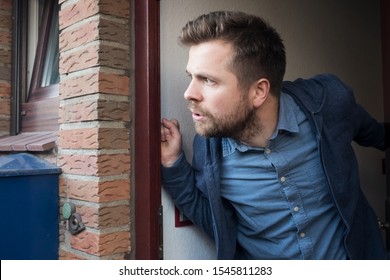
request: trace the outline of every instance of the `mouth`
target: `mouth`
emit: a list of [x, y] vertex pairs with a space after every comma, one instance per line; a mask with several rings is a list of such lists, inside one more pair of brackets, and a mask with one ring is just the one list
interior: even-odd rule
[[205, 117], [202, 115], [198, 113], [194, 112], [193, 111], [192, 116], [193, 120], [198, 122], [203, 120]]
[[191, 111], [193, 120], [197, 122], [204, 120], [206, 116], [203, 112], [198, 109], [193, 107], [194, 106], [189, 106], [188, 110], [189, 109]]

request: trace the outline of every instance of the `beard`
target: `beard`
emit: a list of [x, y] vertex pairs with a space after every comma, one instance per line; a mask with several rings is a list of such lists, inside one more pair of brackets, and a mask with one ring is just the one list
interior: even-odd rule
[[206, 118], [202, 121], [194, 121], [196, 132], [205, 137], [218, 137], [216, 138], [227, 137], [232, 138], [244, 142], [257, 134], [261, 133], [262, 129], [260, 122], [256, 119], [256, 110], [247, 105], [244, 100], [240, 100], [239, 104], [236, 105], [234, 109], [222, 113], [217, 115], [211, 113], [201, 108], [196, 102], [192, 101], [189, 102], [189, 109], [199, 112], [203, 116]]

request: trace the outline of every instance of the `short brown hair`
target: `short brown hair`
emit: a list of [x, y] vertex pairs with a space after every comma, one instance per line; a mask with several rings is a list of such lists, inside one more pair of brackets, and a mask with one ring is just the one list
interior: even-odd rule
[[190, 46], [214, 40], [222, 40], [232, 44], [235, 52], [233, 60], [231, 64], [233, 72], [237, 77], [241, 87], [248, 88], [255, 81], [260, 78], [266, 78], [270, 81], [272, 93], [278, 95], [280, 90], [285, 72], [286, 62], [285, 48], [280, 36], [273, 27], [272, 27], [260, 17], [241, 12], [229, 11], [217, 11], [202, 15], [194, 20], [187, 23], [183, 28], [179, 37], [179, 40], [183, 45]]

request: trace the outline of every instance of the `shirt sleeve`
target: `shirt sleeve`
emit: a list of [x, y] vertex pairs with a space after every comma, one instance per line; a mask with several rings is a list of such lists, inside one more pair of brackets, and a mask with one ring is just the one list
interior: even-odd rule
[[208, 198], [197, 188], [197, 182], [194, 169], [187, 161], [183, 152], [173, 166], [168, 168], [162, 166], [162, 185], [172, 198], [175, 204], [182, 213], [211, 237], [214, 237], [210, 205]]

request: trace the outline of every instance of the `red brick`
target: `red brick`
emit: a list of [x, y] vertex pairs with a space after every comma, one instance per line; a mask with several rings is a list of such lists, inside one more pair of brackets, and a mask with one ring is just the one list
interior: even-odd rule
[[126, 0], [117, 0], [114, 6], [112, 1], [110, 0], [101, 0], [100, 3], [100, 11], [102, 14], [106, 14], [124, 18], [129, 18], [130, 6], [130, 1]]
[[10, 122], [9, 117], [2, 117], [0, 114], [0, 136], [8, 136], [10, 132]]
[[113, 175], [130, 174], [130, 154], [111, 154], [93, 155], [73, 154], [71, 155], [67, 154], [63, 154], [58, 156], [58, 163], [64, 173], [71, 174], [93, 176], [106, 176]]
[[69, 149], [82, 149], [80, 148], [89, 149], [130, 149], [129, 129], [125, 128], [81, 128], [83, 129], [61, 130], [60, 129], [58, 143], [62, 148]]
[[130, 109], [129, 111], [130, 106], [129, 102], [125, 101], [105, 100], [101, 100], [98, 104], [98, 113], [99, 111], [98, 119], [101, 120], [112, 120], [129, 122], [130, 120]]
[[116, 179], [108, 181], [89, 181], [78, 179], [71, 179], [60, 177], [60, 190], [67, 190], [66, 194], [69, 198], [74, 199], [98, 203], [109, 202], [120, 200], [130, 200], [130, 179]]
[[99, 39], [99, 28], [98, 30], [99, 18], [94, 19], [74, 28], [65, 29], [59, 36], [59, 46], [61, 52], [77, 47], [81, 46], [85, 44]]
[[97, 229], [101, 229], [108, 228], [125, 226], [129, 225], [130, 221], [130, 212], [129, 205], [103, 206], [99, 208], [87, 205], [81, 205], [77, 207], [77, 212], [81, 215], [83, 222], [87, 227], [91, 227]]
[[76, 102], [64, 105], [60, 109], [59, 115], [60, 117], [60, 123], [76, 122], [89, 121], [98, 120], [98, 110], [97, 112], [98, 105], [98, 101], [94, 99], [89, 99], [87, 100], [81, 100], [76, 103]]
[[59, 196], [62, 197], [67, 197], [67, 195], [69, 191], [69, 186], [67, 184], [67, 179], [63, 178], [60, 174], [59, 181]]
[[60, 90], [62, 99], [71, 98], [80, 96], [87, 95], [94, 93], [106, 93], [111, 94], [129, 96], [129, 77], [123, 75], [106, 73], [102, 72], [95, 72], [82, 75], [72, 78], [63, 80], [60, 86]]
[[12, 22], [11, 13], [5, 12], [7, 13], [0, 13], [0, 29], [11, 29], [12, 25]]
[[0, 10], [9, 11], [11, 12], [12, 6], [12, 0], [1, 0], [0, 3]]
[[58, 144], [61, 148], [68, 149], [79, 149], [83, 148], [90, 149], [96, 149], [99, 147], [98, 136], [98, 128], [82, 128], [84, 129], [61, 130], [59, 132]]
[[0, 81], [0, 97], [5, 97], [5, 96], [7, 97], [11, 95], [11, 89], [10, 82], [4, 81]]
[[0, 115], [10, 116], [10, 100], [11, 99], [7, 98], [0, 97]]
[[66, 28], [66, 27], [83, 20], [94, 15], [98, 13], [99, 9], [99, 0], [80, 0], [75, 3], [71, 5], [63, 6], [59, 13], [60, 22], [59, 20], [60, 30]]
[[70, 243], [73, 249], [79, 250], [84, 252], [98, 256], [102, 256], [129, 252], [131, 248], [130, 245], [130, 232], [117, 232], [106, 234], [100, 234], [84, 231], [76, 235], [72, 235]]
[[121, 22], [114, 21], [102, 18], [94, 18], [79, 25], [76, 27], [70, 27], [61, 32], [59, 40], [60, 46], [60, 51], [66, 51], [83, 45], [94, 41], [99, 40], [118, 43], [128, 46], [129, 44], [129, 32], [128, 23], [124, 24]]
[[[0, 76], [3, 81], [10, 81], [11, 79], [11, 70], [10, 66], [6, 65], [7, 66], [3, 66], [0, 64], [0, 72]], [[3, 59], [3, 57], [1, 57], [1, 49], [0, 51], [0, 63], [1, 63], [7, 59]]]
[[7, 46], [11, 46], [12, 40], [11, 36], [11, 32], [8, 32], [0, 31], [0, 45]]
[[107, 121], [111, 120], [122, 121], [130, 121], [130, 117], [129, 102], [122, 101], [110, 100], [83, 99], [78, 102], [74, 102], [63, 105], [60, 109], [60, 123], [68, 123], [86, 121], [102, 120]]
[[97, 207], [81, 205], [82, 206], [78, 205], [77, 208], [76, 212], [79, 213], [82, 218], [83, 223], [88, 227], [97, 229], [98, 228], [100, 227], [99, 222], [99, 210]]
[[104, 73], [100, 73], [99, 76], [99, 92], [103, 93], [107, 93], [121, 95], [129, 95], [129, 77], [127, 76], [114, 74]]
[[99, 66], [99, 54], [100, 49], [99, 45], [95, 44], [96, 45], [89, 46], [80, 50], [71, 52], [62, 53], [60, 58], [60, 62], [59, 71], [61, 74], [65, 74], [94, 67]]
[[86, 258], [67, 251], [65, 251], [62, 249], [60, 249], [59, 252], [59, 260], [86, 260]]
[[76, 51], [66, 52], [61, 55], [60, 62], [60, 66], [59, 70], [61, 74], [67, 74], [78, 71], [99, 66], [103, 66], [108, 67], [119, 69], [127, 69], [129, 64], [129, 50], [124, 48], [117, 47], [99, 43], [101, 44], [96, 44], [90, 45], [82, 49]]
[[129, 226], [130, 222], [130, 207], [127, 203], [122, 205], [106, 206], [99, 207], [99, 213], [98, 218], [99, 216], [98, 224], [99, 228], [113, 228], [125, 226]]

